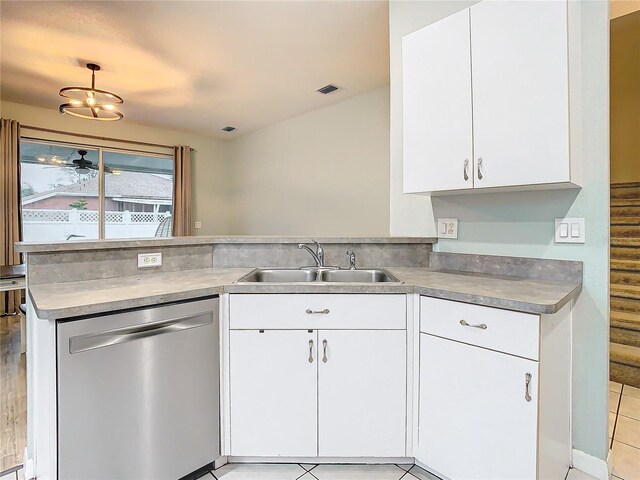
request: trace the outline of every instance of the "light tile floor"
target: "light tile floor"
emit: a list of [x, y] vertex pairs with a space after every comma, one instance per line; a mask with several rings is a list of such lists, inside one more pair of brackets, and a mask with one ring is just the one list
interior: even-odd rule
[[[351, 480], [441, 480], [415, 465], [348, 465], [324, 464], [320, 465], [278, 464], [228, 464], [220, 468], [204, 475], [198, 480]], [[568, 474], [566, 480], [596, 480], [595, 478], [577, 470], [571, 469]]]
[[640, 389], [610, 381], [609, 388], [609, 439], [613, 457], [613, 479], [630, 480], [640, 480]]
[[205, 475], [199, 480], [327, 480], [440, 480], [417, 466], [411, 465], [349, 465], [327, 464], [316, 465], [302, 464], [228, 464]]
[[[307, 464], [228, 464], [202, 476], [199, 480], [401, 480], [440, 480], [417, 466], [411, 465], [345, 465], [325, 464], [321, 465]], [[613, 454], [613, 480], [640, 480], [640, 389], [611, 382], [609, 388], [609, 439]], [[565, 480], [595, 480], [590, 476], [572, 468]], [[19, 470], [2, 476], [0, 480], [22, 480], [24, 471]]]

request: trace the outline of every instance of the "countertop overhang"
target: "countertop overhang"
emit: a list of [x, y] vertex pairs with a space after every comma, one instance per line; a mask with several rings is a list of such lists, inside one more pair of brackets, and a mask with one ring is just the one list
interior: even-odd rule
[[582, 287], [581, 283], [546, 280], [466, 272], [439, 270], [421, 267], [384, 267], [404, 283], [333, 283], [321, 282], [299, 283], [235, 283], [254, 268], [207, 268], [194, 270], [152, 273], [141, 275], [61, 283], [34, 285], [29, 288], [29, 293], [38, 318], [50, 320], [97, 314], [228, 293], [244, 294], [259, 293], [301, 293], [402, 294], [413, 293], [439, 298], [534, 314], [553, 314], [578, 295]]

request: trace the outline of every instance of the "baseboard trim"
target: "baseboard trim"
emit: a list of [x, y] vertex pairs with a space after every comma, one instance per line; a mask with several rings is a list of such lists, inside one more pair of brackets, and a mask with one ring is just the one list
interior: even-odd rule
[[261, 457], [239, 456], [227, 456], [228, 463], [298, 463], [321, 464], [329, 463], [330, 464], [414, 464], [414, 458], [410, 457]]
[[24, 479], [29, 480], [36, 478], [34, 464], [34, 460], [28, 457], [28, 448], [25, 447], [23, 457]]
[[596, 478], [599, 480], [608, 480], [613, 467], [611, 453], [608, 454], [607, 461], [601, 459], [590, 455], [582, 451], [573, 448], [572, 457], [572, 467]]

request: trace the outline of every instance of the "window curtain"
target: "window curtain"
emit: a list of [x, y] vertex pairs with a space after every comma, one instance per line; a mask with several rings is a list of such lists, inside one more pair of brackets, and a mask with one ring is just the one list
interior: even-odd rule
[[176, 146], [174, 154], [174, 197], [172, 230], [173, 236], [187, 236], [191, 235], [192, 203], [191, 198], [191, 148], [188, 146]]
[[[21, 240], [21, 223], [20, 218], [21, 212], [20, 197], [19, 126], [17, 121], [6, 119], [0, 119], [0, 225], [2, 229], [0, 245], [0, 265], [5, 266], [21, 264], [20, 254], [15, 251], [14, 243]], [[22, 290], [8, 291], [8, 305], [5, 305], [5, 294], [0, 295], [0, 312], [16, 312], [19, 306]]]

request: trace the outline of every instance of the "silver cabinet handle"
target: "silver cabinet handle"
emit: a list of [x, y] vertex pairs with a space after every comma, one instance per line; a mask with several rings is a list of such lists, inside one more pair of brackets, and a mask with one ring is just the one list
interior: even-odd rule
[[464, 162], [464, 168], [463, 172], [464, 180], [466, 181], [470, 180], [469, 179], [468, 173], [469, 159], [465, 159]]
[[313, 363], [313, 340], [310, 340], [309, 343], [309, 357], [308, 359], [309, 363]]
[[470, 324], [468, 323], [464, 320], [460, 320], [460, 325], [468, 327], [477, 328], [484, 330], [487, 329], [487, 325], [483, 323], [481, 324]]
[[326, 339], [324, 339], [322, 343], [323, 343], [323, 357], [322, 359], [323, 363], [327, 363], [328, 359], [327, 358], [327, 345], [328, 343]]
[[306, 310], [306, 314], [329, 314], [330, 312], [330, 310], [325, 308], [324, 310], [314, 310], [308, 309]]
[[525, 376], [525, 399], [528, 403], [529, 402], [533, 399], [532, 398], [530, 394], [530, 385], [532, 377], [531, 373], [526, 373]]
[[481, 180], [483, 179], [483, 175], [481, 169], [483, 160], [480, 156], [478, 159], [477, 172], [478, 179]]

